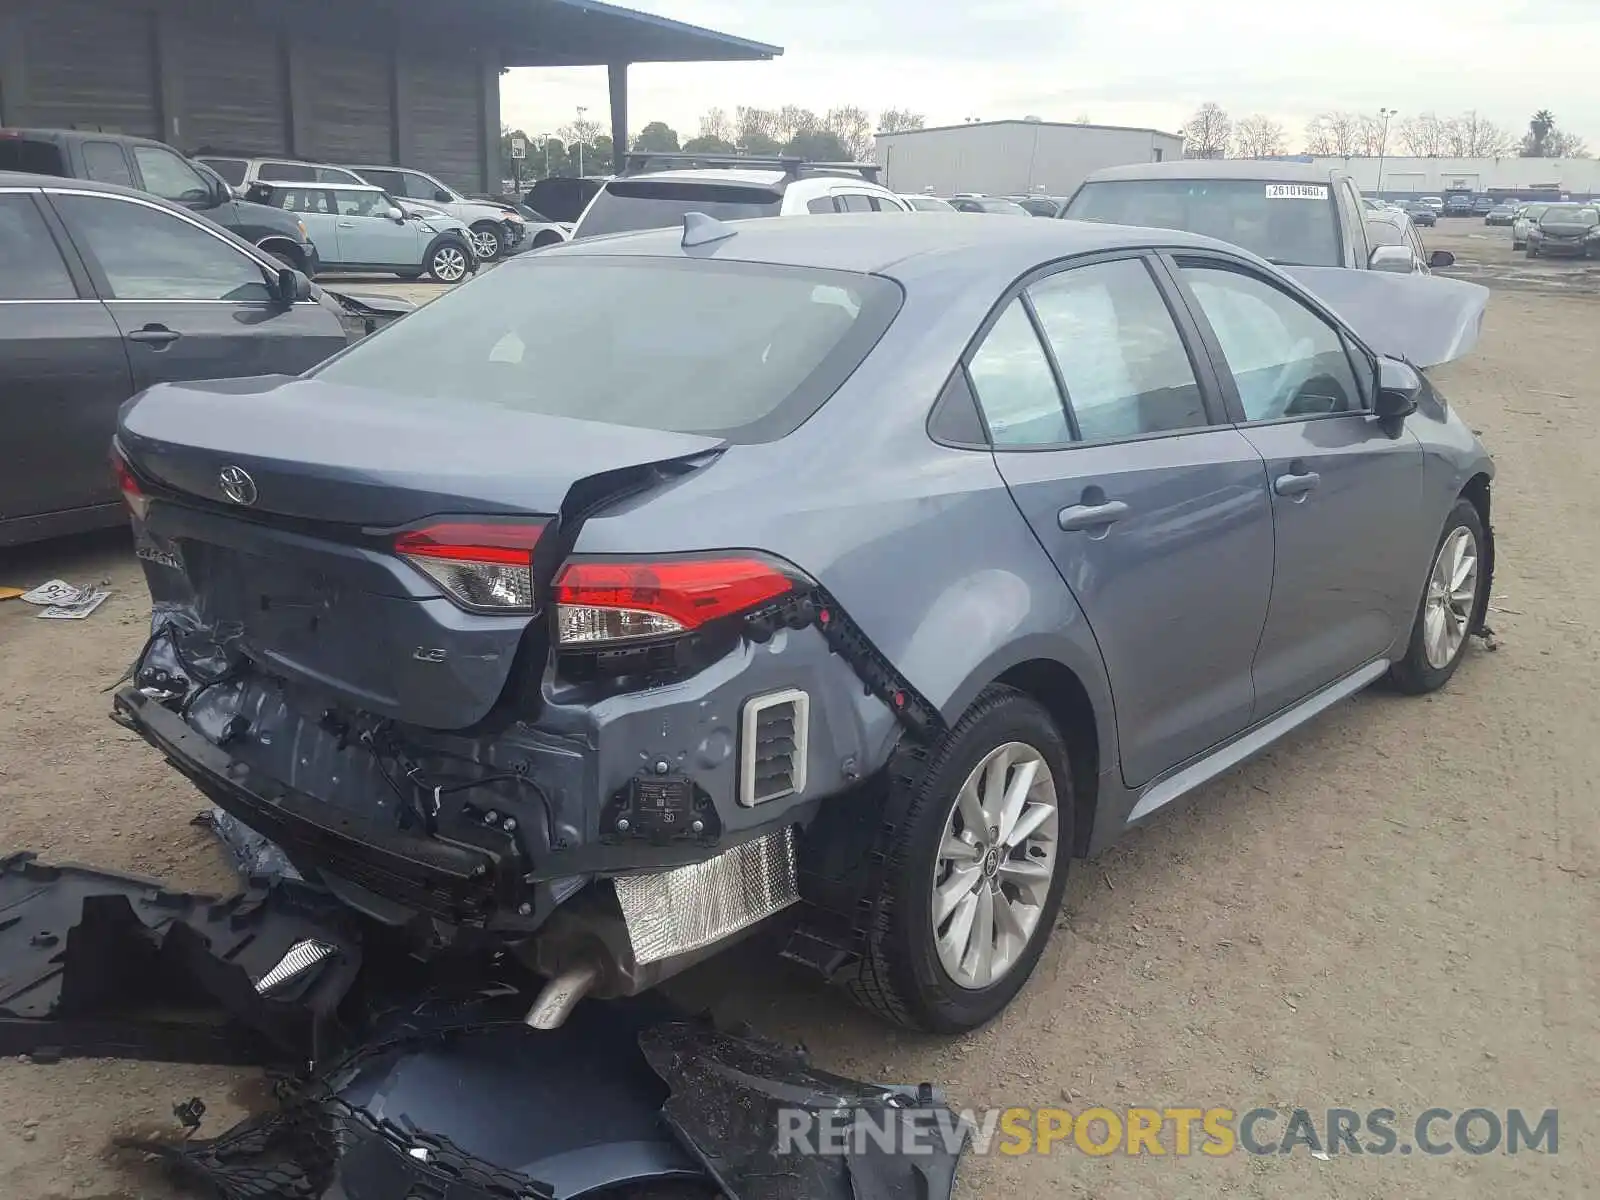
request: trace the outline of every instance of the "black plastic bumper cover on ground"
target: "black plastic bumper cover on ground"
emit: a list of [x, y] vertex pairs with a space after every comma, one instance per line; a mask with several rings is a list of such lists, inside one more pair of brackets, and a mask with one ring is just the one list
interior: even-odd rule
[[[302, 1071], [275, 1113], [250, 1119], [217, 1138], [122, 1144], [158, 1156], [179, 1183], [219, 1200], [555, 1200], [601, 1192], [613, 1200], [724, 1195], [743, 1200], [947, 1200], [960, 1148], [934, 1138], [930, 1153], [898, 1153], [871, 1146], [824, 1158], [779, 1143], [779, 1110], [821, 1117], [847, 1106], [871, 1125], [911, 1122], [954, 1130], [954, 1118], [930, 1089], [883, 1088], [817, 1073], [803, 1054], [685, 1018], [656, 997], [582, 1005], [558, 1031], [527, 1028], [528, 983], [453, 963], [429, 976], [385, 959], [382, 940], [363, 937], [339, 902], [307, 885], [283, 881], [226, 901], [174, 892], [149, 881], [15, 856], [0, 860], [0, 1053], [50, 1056], [84, 1054], [289, 1066]], [[264, 999], [256, 987], [291, 948], [308, 938], [333, 946], [333, 955]]]

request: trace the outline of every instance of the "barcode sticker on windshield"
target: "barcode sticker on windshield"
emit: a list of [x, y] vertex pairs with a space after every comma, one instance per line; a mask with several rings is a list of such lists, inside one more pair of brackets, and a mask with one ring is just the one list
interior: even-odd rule
[[1265, 195], [1267, 199], [1286, 199], [1327, 200], [1329, 195], [1329, 188], [1324, 185], [1292, 184], [1266, 184]]

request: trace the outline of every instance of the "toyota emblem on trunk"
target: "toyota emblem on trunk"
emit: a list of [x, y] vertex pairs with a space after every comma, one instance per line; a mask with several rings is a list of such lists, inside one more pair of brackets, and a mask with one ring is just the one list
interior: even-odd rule
[[250, 506], [256, 502], [258, 495], [257, 487], [252, 477], [242, 468], [235, 465], [231, 465], [222, 469], [219, 475], [220, 486], [226, 498], [233, 503], [244, 506]]

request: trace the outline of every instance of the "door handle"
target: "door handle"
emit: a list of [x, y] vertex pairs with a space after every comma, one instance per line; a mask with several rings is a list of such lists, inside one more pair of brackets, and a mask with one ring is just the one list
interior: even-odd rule
[[1078, 504], [1061, 509], [1058, 514], [1058, 525], [1062, 531], [1080, 531], [1106, 527], [1127, 515], [1130, 509], [1127, 503], [1120, 501], [1109, 501], [1096, 504]]
[[355, 226], [353, 221], [341, 221], [337, 223], [339, 228], [354, 228]]
[[172, 343], [180, 339], [182, 335], [162, 325], [152, 324], [127, 334], [127, 340], [135, 342], [149, 344], [158, 350], [164, 349]]
[[1274, 480], [1274, 490], [1279, 496], [1294, 497], [1302, 497], [1320, 485], [1320, 474], [1313, 472], [1300, 472], [1281, 475]]

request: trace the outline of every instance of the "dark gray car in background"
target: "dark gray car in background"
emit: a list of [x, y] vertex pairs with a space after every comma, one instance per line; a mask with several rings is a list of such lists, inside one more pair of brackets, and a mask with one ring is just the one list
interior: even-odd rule
[[1458, 297], [1445, 280], [1374, 274], [1358, 321], [1342, 321], [1304, 287], [1255, 256], [1195, 235], [1062, 221], [985, 221], [924, 212], [716, 223], [565, 244], [464, 285], [301, 378], [155, 387], [123, 410], [117, 442], [155, 608], [152, 637], [115, 709], [217, 803], [280, 845], [298, 866], [369, 917], [414, 930], [420, 946], [507, 946], [552, 979], [529, 1021], [557, 1024], [581, 995], [636, 992], [800, 901], [789, 949], [888, 1018], [927, 1030], [965, 1030], [993, 1017], [1025, 983], [1055, 923], [1069, 864], [1373, 681], [1425, 693], [1449, 680], [1487, 609], [1493, 561], [1489, 455], [1423, 375], [1368, 348], [1416, 296]]
[[161, 382], [303, 371], [365, 332], [353, 306], [342, 303], [265, 253], [185, 208], [124, 187], [0, 171], [0, 443], [6, 452], [0, 474], [0, 547], [122, 522], [124, 516], [108, 457], [118, 407], [137, 392]]

